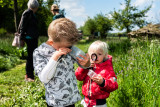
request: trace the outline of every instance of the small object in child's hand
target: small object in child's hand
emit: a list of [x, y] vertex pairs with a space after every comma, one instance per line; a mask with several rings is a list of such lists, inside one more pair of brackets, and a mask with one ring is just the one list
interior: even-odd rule
[[87, 74], [90, 78], [97, 77], [98, 76], [91, 68]]

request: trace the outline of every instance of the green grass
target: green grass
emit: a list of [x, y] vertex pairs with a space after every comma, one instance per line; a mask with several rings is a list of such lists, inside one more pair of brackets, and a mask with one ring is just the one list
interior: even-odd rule
[[37, 106], [37, 107], [41, 106], [45, 106], [44, 94], [44, 90], [43, 85], [37, 78], [35, 82], [28, 82], [24, 81], [25, 68], [25, 64], [21, 64], [23, 65], [19, 65], [12, 69], [8, 71], [6, 71], [0, 74], [0, 106], [4, 106], [8, 107], [12, 106], [21, 107], [19, 106], [28, 107], [33, 107]]
[[[115, 91], [111, 93], [109, 98], [107, 98], [107, 106], [110, 107], [159, 107], [160, 105], [160, 48], [160, 44], [159, 40], [152, 41], [141, 41], [131, 42], [126, 39], [119, 40], [111, 38], [113, 39], [102, 40], [108, 43], [110, 47], [109, 52], [113, 57], [113, 64], [114, 70], [118, 78], [119, 88]], [[25, 69], [25, 64], [16, 66], [15, 68], [0, 73], [0, 106], [5, 107], [13, 107], [11, 106], [20, 107], [18, 106], [27, 107], [42, 107], [46, 106], [45, 99], [45, 90], [43, 85], [36, 76], [36, 82], [30, 83], [24, 81]], [[90, 41], [85, 40], [81, 40], [76, 46], [86, 52], [89, 46], [94, 40]], [[40, 44], [48, 39], [45, 37], [40, 37]], [[82, 82], [78, 82], [78, 87], [81, 93]], [[76, 107], [81, 107], [80, 102], [76, 103]], [[75, 63], [75, 69], [78, 67]]]

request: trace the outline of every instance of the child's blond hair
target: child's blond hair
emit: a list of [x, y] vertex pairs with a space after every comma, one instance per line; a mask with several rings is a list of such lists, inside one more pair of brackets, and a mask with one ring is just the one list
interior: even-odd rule
[[62, 39], [68, 41], [66, 42], [71, 42], [69, 43], [73, 44], [79, 41], [79, 37], [78, 30], [77, 31], [75, 23], [70, 20], [66, 18], [60, 18], [58, 19], [57, 19], [51, 22], [48, 28], [48, 33], [49, 39], [53, 40], [55, 42], [61, 42]]
[[108, 53], [108, 49], [109, 47], [107, 43], [105, 42], [103, 42], [99, 40], [98, 40], [94, 42], [89, 46], [88, 51], [89, 55], [91, 55], [91, 51], [93, 51], [102, 50], [104, 55], [105, 53], [107, 56]]

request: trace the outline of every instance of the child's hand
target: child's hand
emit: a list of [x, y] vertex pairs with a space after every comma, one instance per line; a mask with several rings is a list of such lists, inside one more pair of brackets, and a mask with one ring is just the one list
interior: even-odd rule
[[91, 79], [95, 82], [100, 85], [103, 83], [103, 77], [102, 76], [98, 74], [98, 75], [92, 78]]
[[94, 67], [95, 65], [95, 63], [91, 63], [90, 67]]
[[71, 53], [71, 49], [67, 48], [59, 48], [53, 55], [52, 57], [56, 62], [60, 56], [68, 54], [70, 51]]
[[84, 55], [86, 56], [80, 55], [79, 56], [83, 58], [84, 59], [82, 59], [78, 57], [77, 58], [79, 64], [85, 67], [89, 67], [90, 65], [90, 58], [88, 54]]

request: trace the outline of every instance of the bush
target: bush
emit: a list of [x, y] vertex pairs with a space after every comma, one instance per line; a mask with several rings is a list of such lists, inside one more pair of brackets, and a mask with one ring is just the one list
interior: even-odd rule
[[3, 35], [4, 35], [8, 32], [3, 28], [0, 28], [0, 36]]
[[130, 51], [131, 43], [129, 39], [125, 39], [127, 40], [124, 40], [120, 42], [110, 42], [109, 45], [109, 52], [113, 54], [122, 54], [123, 53], [124, 54], [125, 52], [126, 54], [129, 49]]
[[22, 62], [19, 58], [14, 55], [4, 55], [0, 53], [0, 72], [7, 70], [13, 67], [17, 64], [23, 63]]

